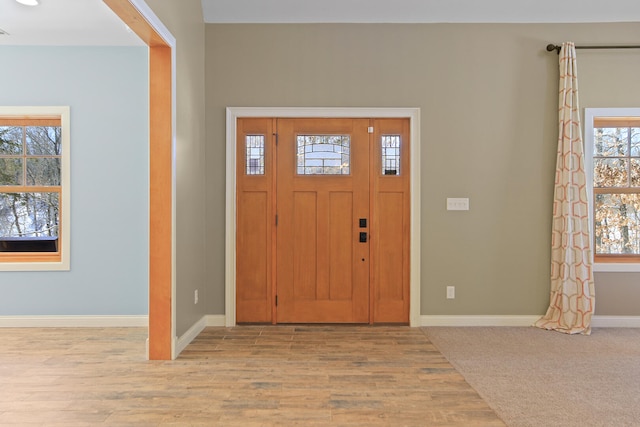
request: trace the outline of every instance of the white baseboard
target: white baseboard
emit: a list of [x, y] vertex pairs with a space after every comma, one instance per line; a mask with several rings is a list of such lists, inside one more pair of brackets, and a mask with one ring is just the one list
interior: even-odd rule
[[5, 327], [148, 327], [148, 315], [106, 315], [102, 316], [98, 315], [44, 315], [42, 316], [0, 316], [0, 328]]
[[224, 314], [222, 315], [209, 315], [205, 316], [206, 318], [206, 326], [213, 327], [225, 327], [226, 325], [225, 321], [226, 321], [225, 315]]
[[602, 328], [611, 327], [621, 328], [623, 327], [640, 328], [640, 316], [600, 316], [594, 315], [592, 318], [592, 327], [604, 327]]
[[175, 357], [177, 357], [202, 331], [205, 327], [225, 327], [225, 315], [205, 315], [198, 321], [186, 332], [180, 337], [176, 339], [175, 351], [176, 351]]
[[[421, 326], [446, 326], [457, 327], [480, 326], [507, 326], [518, 327], [531, 326], [543, 315], [423, 315], [421, 318]], [[602, 316], [594, 315], [592, 318], [592, 327], [640, 327], [640, 316]]]
[[198, 335], [206, 326], [206, 317], [208, 316], [204, 316], [194, 324], [181, 336], [175, 341], [175, 354], [174, 358], [178, 356]]

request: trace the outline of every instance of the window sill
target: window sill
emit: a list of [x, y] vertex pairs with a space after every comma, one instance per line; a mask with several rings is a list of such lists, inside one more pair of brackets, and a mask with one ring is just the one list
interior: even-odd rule
[[4, 253], [0, 252], [0, 271], [20, 271], [24, 272], [29, 271], [70, 271], [69, 259], [59, 252], [51, 253], [15, 253]]
[[595, 263], [593, 267], [593, 272], [640, 272], [640, 263], [613, 263], [609, 262], [607, 263]]

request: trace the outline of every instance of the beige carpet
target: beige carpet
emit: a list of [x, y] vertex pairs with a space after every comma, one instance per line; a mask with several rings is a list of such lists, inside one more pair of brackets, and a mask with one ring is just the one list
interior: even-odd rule
[[640, 328], [595, 328], [590, 336], [568, 335], [534, 328], [498, 327], [429, 327], [423, 329], [432, 342], [510, 427], [533, 427], [640, 426]]

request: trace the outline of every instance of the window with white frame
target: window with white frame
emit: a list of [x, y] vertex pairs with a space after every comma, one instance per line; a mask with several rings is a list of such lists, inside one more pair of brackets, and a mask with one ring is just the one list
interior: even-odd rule
[[640, 109], [585, 109], [585, 155], [590, 195], [591, 223], [594, 239], [594, 262], [599, 263], [640, 263]]
[[0, 107], [0, 270], [63, 270], [69, 268], [69, 208], [69, 111], [68, 107]]

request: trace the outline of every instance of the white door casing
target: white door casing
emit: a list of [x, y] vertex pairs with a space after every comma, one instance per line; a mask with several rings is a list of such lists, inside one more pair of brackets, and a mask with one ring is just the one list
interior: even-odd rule
[[408, 118], [410, 122], [410, 167], [411, 171], [410, 184], [410, 214], [411, 218], [410, 231], [411, 240], [410, 255], [410, 309], [409, 320], [412, 327], [420, 327], [420, 261], [421, 257], [420, 222], [420, 108], [306, 108], [258, 107], [228, 107], [226, 111], [226, 189], [225, 212], [225, 326], [230, 327], [236, 325], [236, 171], [236, 124], [239, 117], [264, 117], [297, 118], [307, 117], [320, 118], [334, 117], [353, 118], [371, 117], [380, 118]]

